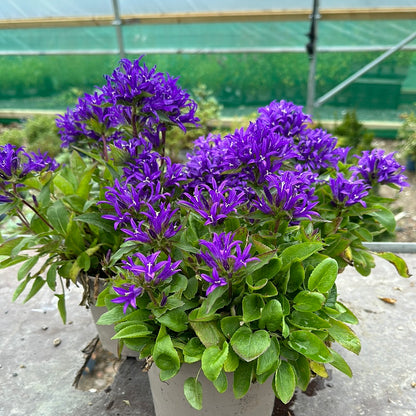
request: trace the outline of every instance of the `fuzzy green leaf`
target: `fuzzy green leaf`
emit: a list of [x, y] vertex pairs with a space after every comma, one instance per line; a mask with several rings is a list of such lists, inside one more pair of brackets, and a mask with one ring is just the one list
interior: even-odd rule
[[308, 290], [316, 290], [322, 293], [328, 292], [332, 287], [337, 277], [338, 273], [338, 265], [335, 259], [331, 258], [327, 258], [318, 264], [312, 272], [308, 280]]
[[228, 355], [228, 343], [224, 342], [222, 350], [215, 345], [208, 348], [204, 351], [202, 356], [201, 363], [203, 372], [207, 379], [211, 381], [215, 381], [219, 376]]
[[246, 361], [249, 362], [254, 360], [266, 351], [269, 347], [271, 342], [269, 333], [264, 330], [258, 330], [253, 333], [248, 327], [244, 326], [235, 332], [230, 341], [232, 347], [236, 354]]
[[295, 371], [291, 364], [286, 361], [282, 361], [280, 365], [275, 374], [273, 382], [273, 389], [276, 395], [283, 403], [287, 404], [291, 399], [295, 391], [296, 385], [296, 376]]
[[250, 294], [243, 297], [242, 301], [243, 317], [243, 322], [251, 322], [260, 319], [263, 307], [264, 307], [264, 302], [262, 296], [258, 294]]
[[194, 409], [198, 410], [202, 410], [202, 386], [200, 382], [194, 377], [190, 377], [185, 381], [184, 386], [184, 394], [188, 402]]
[[324, 363], [325, 362], [329, 362], [333, 360], [333, 357], [329, 349], [319, 337], [306, 330], [301, 330], [297, 331], [293, 331], [290, 335], [289, 342], [289, 346], [294, 350], [308, 358], [315, 361]]

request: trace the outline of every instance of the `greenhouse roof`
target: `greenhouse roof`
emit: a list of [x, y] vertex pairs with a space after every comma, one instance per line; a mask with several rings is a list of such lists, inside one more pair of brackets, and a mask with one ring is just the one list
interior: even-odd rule
[[[1, 0], [0, 5], [0, 55], [75, 54], [212, 53], [257, 52], [263, 53], [290, 52], [305, 53], [305, 41], [309, 28], [313, 0], [300, 0], [296, 2], [285, 0], [264, 0], [257, 2], [246, 0], [212, 0], [208, 2], [185, 0], [168, 1], [106, 0], [62, 0], [58, 2], [49, 0]], [[372, 51], [385, 50], [393, 46], [413, 32], [416, 9], [414, 0], [343, 0], [320, 0], [318, 51]], [[416, 42], [408, 43], [407, 49], [416, 49]]]
[[[164, 0], [143, 1], [131, 0], [118, 0], [120, 15], [143, 14], [196, 13], [221, 12], [265, 11], [270, 12], [291, 12], [312, 9], [313, 0], [299, 0], [295, 2], [288, 0], [264, 0], [255, 2], [251, 0], [212, 0], [208, 2], [185, 0], [168, 1]], [[62, 0], [58, 2], [53, 0], [12, 0], [2, 0], [0, 7], [0, 19], [22, 19], [72, 16], [98, 16], [113, 15], [113, 8], [112, 1], [92, 0]], [[415, 8], [414, 0], [320, 0], [320, 7], [323, 11], [327, 10], [344, 11], [370, 10], [374, 13], [383, 9], [388, 9], [405, 12]]]

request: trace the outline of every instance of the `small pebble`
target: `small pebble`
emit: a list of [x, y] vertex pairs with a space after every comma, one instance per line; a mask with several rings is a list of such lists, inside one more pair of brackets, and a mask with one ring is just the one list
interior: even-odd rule
[[25, 367], [26, 369], [26, 366], [22, 364], [21, 366], [20, 364], [20, 368], [24, 369]]
[[48, 328], [48, 326], [45, 326], [45, 325], [40, 328], [44, 331], [46, 331]]
[[59, 346], [61, 344], [61, 340], [60, 338], [56, 338], [55, 340], [54, 338], [53, 344], [55, 347]]
[[17, 377], [18, 375], [18, 373], [13, 373], [12, 375], [13, 377]]
[[98, 392], [97, 391], [97, 389], [93, 388], [89, 389], [89, 392], [94, 393]]

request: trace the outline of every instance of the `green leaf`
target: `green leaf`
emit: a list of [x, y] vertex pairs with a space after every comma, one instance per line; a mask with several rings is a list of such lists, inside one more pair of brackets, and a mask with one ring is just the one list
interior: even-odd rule
[[207, 298], [202, 303], [200, 308], [198, 312], [198, 317], [200, 318], [215, 313], [219, 309], [225, 306], [229, 301], [228, 296], [224, 296], [228, 290], [228, 286], [223, 286], [217, 288], [210, 293]]
[[98, 320], [97, 321], [97, 325], [110, 325], [115, 323], [123, 319], [125, 316], [122, 305], [118, 305], [113, 308], [102, 314]]
[[305, 291], [301, 291], [296, 295], [294, 299], [294, 303], [293, 307], [298, 311], [309, 312], [313, 312], [321, 309], [325, 303], [326, 299], [322, 293], [316, 292]]
[[57, 307], [60, 314], [62, 320], [65, 325], [66, 322], [66, 316], [67, 318], [66, 309], [65, 298], [65, 294], [55, 294], [55, 295], [58, 299]]
[[290, 268], [289, 279], [287, 283], [287, 292], [291, 293], [297, 290], [302, 284], [305, 278], [305, 271], [301, 262], [294, 262], [291, 266]]
[[152, 331], [149, 331], [147, 327], [145, 325], [141, 324], [131, 324], [118, 331], [111, 339], [135, 338], [139, 338], [144, 337], [152, 333]]
[[345, 374], [349, 377], [352, 377], [352, 370], [341, 355], [335, 351], [331, 349], [330, 349], [334, 359], [329, 363], [333, 366]]
[[170, 293], [175, 293], [182, 292], [187, 288], [188, 280], [184, 275], [180, 274], [176, 274], [172, 277], [170, 285]]
[[294, 350], [308, 358], [315, 361], [320, 362], [329, 362], [333, 360], [333, 356], [322, 340], [317, 336], [308, 331], [304, 330], [300, 330], [298, 331], [293, 331], [290, 335], [288, 345]]
[[289, 402], [293, 396], [296, 386], [296, 376], [295, 371], [291, 364], [286, 361], [281, 361], [280, 365], [275, 374], [272, 386], [276, 396], [285, 404]]
[[191, 321], [190, 319], [190, 323], [195, 333], [206, 348], [214, 345], [221, 346], [225, 340], [225, 339], [222, 333], [219, 329], [216, 322], [212, 321], [205, 322], [203, 321]]
[[17, 278], [19, 281], [26, 277], [28, 274], [37, 263], [39, 259], [39, 255], [35, 255], [23, 263], [19, 270], [17, 274]]
[[104, 219], [102, 218], [102, 214], [97, 212], [97, 213], [92, 212], [90, 213], [86, 213], [75, 217], [74, 220], [82, 222], [93, 225], [102, 230], [110, 233], [114, 233], [114, 227], [113, 223], [109, 220]]
[[170, 337], [166, 332], [166, 328], [162, 325], [159, 332], [156, 342], [154, 346], [152, 355], [155, 363], [160, 370], [160, 377], [161, 381], [165, 381], [175, 376], [180, 368], [180, 361], [178, 353], [174, 347], [172, 341]]
[[205, 351], [205, 347], [197, 337], [193, 337], [188, 341], [183, 350], [184, 358], [184, 362], [189, 363], [193, 363], [201, 360], [203, 352]]
[[301, 390], [305, 391], [309, 384], [311, 377], [311, 373], [310, 368], [309, 361], [304, 355], [299, 355], [296, 360], [291, 362], [296, 372], [297, 384]]
[[14, 265], [22, 262], [26, 260], [27, 260], [27, 256], [15, 256], [17, 257], [13, 257], [7, 258], [4, 260], [0, 262], [0, 269], [2, 269], [10, 267]]
[[222, 350], [215, 345], [210, 347], [205, 350], [202, 356], [201, 363], [203, 372], [207, 379], [211, 381], [215, 381], [219, 376], [228, 355], [228, 343], [224, 342]]
[[328, 332], [334, 340], [348, 350], [358, 355], [361, 349], [361, 345], [360, 341], [353, 331], [345, 324], [337, 320], [330, 318], [331, 327], [327, 329]]
[[220, 323], [222, 331], [227, 338], [231, 338], [234, 333], [240, 328], [242, 322], [242, 318], [238, 316], [227, 316], [222, 319]]
[[281, 328], [282, 328], [283, 314], [282, 306], [279, 301], [275, 299], [271, 299], [264, 307], [261, 313], [261, 317], [259, 321], [259, 328], [263, 329], [266, 328], [270, 331], [276, 331]]
[[228, 386], [228, 381], [224, 370], [221, 370], [221, 371], [218, 377], [213, 383], [214, 387], [216, 388], [219, 393], [223, 393], [227, 390]]
[[373, 254], [375, 254], [392, 264], [396, 269], [401, 277], [408, 278], [411, 276], [407, 265], [405, 261], [400, 257], [393, 253], [389, 252], [377, 252]]
[[258, 330], [253, 333], [248, 327], [244, 326], [235, 332], [230, 341], [232, 347], [236, 354], [246, 361], [249, 362], [254, 360], [266, 351], [269, 347], [271, 342], [269, 333], [264, 330]]
[[52, 206], [48, 208], [47, 213], [47, 218], [50, 223], [54, 227], [55, 231], [63, 235], [67, 235], [67, 228], [69, 221], [69, 215], [63, 203], [58, 199]]
[[194, 277], [191, 278], [187, 280], [187, 286], [183, 293], [184, 297], [189, 300], [193, 299], [195, 296], [198, 290], [198, 280]]
[[76, 260], [79, 267], [86, 272], [90, 269], [91, 264], [91, 260], [89, 255], [85, 252], [82, 252], [77, 258], [77, 260]]
[[39, 276], [37, 277], [36, 277], [28, 294], [24, 301], [25, 304], [28, 300], [29, 300], [35, 295], [36, 295], [46, 282], [46, 281]]
[[233, 384], [233, 388], [234, 396], [238, 399], [242, 398], [248, 391], [252, 382], [253, 370], [254, 363], [248, 362], [240, 361], [238, 366], [234, 372]]
[[318, 264], [312, 272], [308, 280], [308, 290], [317, 290], [322, 293], [328, 292], [332, 287], [337, 277], [338, 273], [338, 265], [335, 259], [331, 258], [327, 258]]
[[53, 178], [53, 182], [56, 187], [65, 195], [70, 195], [75, 193], [74, 187], [73, 186], [71, 182], [60, 174], [58, 174]]
[[258, 357], [257, 362], [256, 374], [258, 375], [272, 372], [276, 371], [280, 363], [280, 345], [277, 339], [273, 337], [269, 347], [263, 354]]
[[274, 278], [280, 270], [282, 266], [282, 261], [279, 259], [281, 258], [273, 257], [265, 264], [259, 269], [254, 272], [253, 275], [255, 281], [265, 278], [270, 280]]
[[226, 360], [224, 364], [224, 371], [227, 372], [234, 372], [237, 368], [239, 366], [240, 360], [239, 358], [232, 348], [230, 349], [229, 347], [228, 355]]
[[15, 291], [12, 297], [12, 301], [14, 302], [20, 295], [25, 289], [27, 285], [31, 279], [30, 276], [27, 276], [18, 286]]
[[196, 378], [190, 377], [185, 381], [184, 386], [184, 394], [188, 402], [194, 409], [198, 410], [202, 410], [202, 386], [200, 382]]
[[258, 294], [250, 294], [243, 297], [242, 301], [243, 317], [243, 322], [251, 322], [260, 319], [263, 307], [264, 307], [264, 302], [262, 296]]
[[305, 243], [295, 244], [284, 249], [280, 256], [282, 263], [282, 269], [285, 269], [295, 262], [301, 262], [323, 248], [323, 244], [318, 242], [307, 242]]
[[76, 194], [85, 200], [88, 200], [89, 195], [91, 188], [91, 179], [93, 174], [96, 169], [95, 165], [94, 167], [86, 172], [82, 177], [78, 187], [76, 191]]
[[318, 329], [316, 330], [327, 328], [331, 326], [328, 321], [319, 317], [315, 314], [311, 312], [307, 312], [293, 311], [289, 318], [289, 322], [295, 326], [302, 329]]
[[186, 313], [181, 310], [176, 309], [169, 311], [164, 314], [156, 320], [170, 329], [176, 332], [180, 332], [185, 331], [188, 327], [188, 317]]
[[396, 221], [393, 213], [388, 209], [383, 206], [379, 205], [372, 207], [377, 209], [377, 211], [371, 212], [367, 214], [371, 216], [377, 221], [377, 222], [381, 224], [385, 229], [391, 233], [395, 232], [396, 225]]

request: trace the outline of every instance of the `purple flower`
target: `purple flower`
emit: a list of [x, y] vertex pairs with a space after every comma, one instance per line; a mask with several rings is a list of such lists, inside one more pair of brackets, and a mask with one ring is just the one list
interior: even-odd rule
[[17, 147], [11, 144], [7, 144], [0, 147], [0, 178], [4, 180], [15, 176], [21, 179], [33, 172], [52, 171], [56, 170], [60, 165], [46, 153], [34, 152], [26, 153], [22, 147]]
[[[119, 67], [114, 70], [111, 76], [105, 76], [107, 83], [102, 89], [103, 92], [114, 105], [122, 105], [126, 106], [124, 113], [126, 121], [130, 124], [138, 123], [143, 135], [157, 148], [160, 144], [160, 135], [167, 127], [166, 119], [186, 132], [185, 123], [190, 123], [197, 125], [198, 119], [195, 115], [196, 104], [185, 91], [178, 87], [177, 83], [178, 79], [166, 74], [156, 71], [156, 66], [150, 69], [141, 61], [143, 57], [132, 62], [127, 59], [121, 59]], [[133, 113], [129, 107], [137, 107], [141, 111]]]
[[138, 215], [147, 204], [155, 203], [165, 197], [161, 192], [160, 182], [143, 184], [135, 186], [125, 182], [121, 182], [116, 179], [113, 187], [107, 187], [104, 201], [99, 201], [100, 204], [105, 204], [111, 207], [111, 213], [106, 213], [101, 217], [114, 221], [114, 228], [116, 229], [121, 225], [129, 223], [131, 219]]
[[253, 206], [263, 212], [267, 214], [275, 215], [280, 218], [287, 217], [290, 219], [310, 218], [318, 213], [312, 210], [317, 204], [317, 198], [314, 194], [314, 182], [316, 179], [316, 175], [309, 172], [300, 173], [290, 171], [286, 171], [279, 175], [270, 175], [267, 177], [268, 183], [263, 189], [264, 196], [253, 201]]
[[298, 106], [290, 102], [283, 100], [279, 102], [273, 101], [268, 105], [259, 109], [259, 120], [263, 125], [267, 126], [268, 130], [279, 134], [285, 137], [294, 137], [304, 133], [305, 129], [307, 128], [307, 124], [311, 122], [310, 116], [303, 113], [302, 110], [302, 106]]
[[143, 291], [143, 288], [137, 287], [133, 284], [129, 285], [130, 284], [124, 284], [120, 287], [113, 286], [114, 291], [121, 296], [120, 296], [111, 300], [113, 303], [117, 303], [119, 304], [124, 303], [123, 312], [125, 315], [128, 307], [131, 306], [136, 309], [137, 308], [136, 301], [137, 297], [141, 295]]
[[130, 220], [131, 229], [125, 228], [121, 230], [129, 236], [126, 240], [137, 241], [145, 243], [155, 240], [160, 240], [164, 238], [170, 238], [177, 234], [181, 227], [176, 221], [172, 221], [172, 218], [179, 209], [171, 209], [171, 204], [164, 205], [162, 203], [157, 211], [149, 204], [147, 204], [148, 210], [139, 212], [148, 219], [137, 223], [132, 217]]
[[105, 136], [107, 142], [119, 137], [119, 133], [113, 129], [123, 122], [122, 111], [120, 106], [112, 105], [108, 107], [108, 100], [104, 94], [99, 90], [92, 95], [84, 93], [84, 97], [79, 98], [77, 104], [74, 109], [68, 109], [64, 115], [59, 115], [56, 122], [62, 141], [62, 147], [67, 147], [74, 143], [76, 143], [85, 138], [99, 141]]
[[216, 268], [213, 268], [212, 273], [212, 277], [206, 274], [202, 273], [201, 274], [201, 278], [202, 278], [210, 284], [207, 290], [206, 291], [206, 296], [207, 296], [214, 290], [218, 287], [227, 285], [227, 282], [225, 278], [219, 276], [218, 272]]
[[405, 170], [405, 167], [396, 161], [394, 157], [395, 153], [385, 154], [384, 150], [380, 149], [374, 149], [371, 151], [363, 151], [361, 157], [355, 156], [358, 159], [357, 166], [353, 166], [349, 169], [353, 172], [353, 176], [357, 177], [361, 176], [367, 185], [374, 186], [377, 184], [386, 184], [390, 183], [399, 186], [402, 191], [403, 187], [410, 185], [406, 182], [407, 177], [401, 173]]
[[186, 192], [183, 195], [187, 197], [189, 201], [183, 200], [178, 201], [178, 203], [187, 206], [195, 211], [205, 219], [205, 225], [211, 224], [216, 225], [227, 217], [230, 213], [235, 212], [237, 207], [243, 204], [246, 200], [244, 192], [237, 192], [235, 188], [229, 188], [226, 181], [224, 181], [218, 185], [213, 177], [209, 185], [203, 184], [196, 186], [196, 187], [192, 195]]
[[319, 172], [321, 169], [325, 169], [329, 167], [336, 167], [339, 160], [344, 161], [349, 149], [345, 149], [341, 150], [336, 148], [337, 140], [325, 131], [321, 129], [308, 130], [300, 137], [297, 146], [297, 150], [298, 154], [297, 159], [304, 168]]
[[166, 280], [181, 270], [178, 267], [181, 261], [172, 262], [170, 257], [163, 261], [156, 262], [156, 261], [161, 251], [158, 251], [147, 256], [140, 253], [136, 253], [135, 256], [139, 259], [142, 264], [137, 266], [132, 257], [128, 256], [127, 259], [122, 261], [124, 265], [123, 268], [130, 271], [136, 276], [145, 284], [158, 284], [162, 281]]
[[358, 203], [365, 207], [366, 207], [366, 203], [363, 199], [368, 195], [368, 190], [369, 186], [362, 180], [353, 178], [349, 179], [345, 178], [342, 173], [338, 173], [336, 178], [330, 178], [329, 183], [333, 196], [333, 202], [337, 205], [343, 207], [343, 206], [347, 207]]
[[234, 239], [235, 233], [222, 233], [218, 234], [213, 232], [212, 241], [200, 240], [200, 245], [205, 247], [207, 249], [204, 253], [202, 249], [198, 256], [209, 266], [214, 269], [218, 267], [226, 272], [231, 276], [233, 272], [238, 270], [243, 267], [246, 267], [247, 263], [258, 259], [254, 257], [250, 257], [251, 244], [248, 244], [243, 250], [241, 247], [242, 242]]

